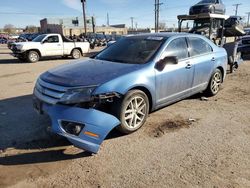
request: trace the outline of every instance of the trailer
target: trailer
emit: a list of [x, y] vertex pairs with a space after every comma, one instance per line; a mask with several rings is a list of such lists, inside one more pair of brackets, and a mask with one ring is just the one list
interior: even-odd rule
[[230, 73], [234, 72], [243, 61], [241, 55], [242, 54], [238, 51], [238, 47], [239, 41], [235, 39], [239, 36], [245, 35], [244, 34], [244, 29], [242, 32], [236, 25], [232, 25], [231, 31], [235, 31], [235, 35], [228, 38], [225, 34], [225, 21], [231, 17], [227, 15], [218, 14], [202, 13], [203, 14], [191, 15], [179, 15], [177, 16], [178, 20], [178, 31], [182, 33], [182, 27], [183, 21], [193, 21], [194, 23], [193, 28], [188, 32], [193, 33], [200, 34], [205, 36], [211, 40], [217, 45], [221, 47], [225, 48], [228, 54], [228, 63], [230, 67]]

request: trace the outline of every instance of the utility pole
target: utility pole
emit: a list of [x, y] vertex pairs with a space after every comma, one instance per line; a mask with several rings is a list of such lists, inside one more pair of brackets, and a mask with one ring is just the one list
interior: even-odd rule
[[86, 0], [81, 0], [82, 4], [83, 14], [84, 28], [84, 33], [86, 37], [87, 34], [87, 29], [86, 16], [86, 9], [85, 11], [86, 7]]
[[155, 32], [158, 32], [159, 28], [159, 17], [160, 9], [160, 5], [164, 4], [162, 3], [160, 3], [159, 0], [155, 0]]
[[107, 12], [107, 26], [109, 26], [110, 25], [109, 20], [109, 14]]
[[243, 4], [239, 3], [236, 3], [238, 4], [233, 4], [234, 7], [235, 5], [235, 16], [239, 15], [238, 14], [238, 7]]
[[132, 31], [134, 27], [134, 17], [130, 17], [131, 21]]
[[95, 21], [94, 16], [91, 17], [92, 23], [93, 34], [94, 32], [95, 34]]
[[250, 12], [246, 12], [247, 16], [248, 14], [247, 23], [247, 28], [249, 25], [250, 13]]

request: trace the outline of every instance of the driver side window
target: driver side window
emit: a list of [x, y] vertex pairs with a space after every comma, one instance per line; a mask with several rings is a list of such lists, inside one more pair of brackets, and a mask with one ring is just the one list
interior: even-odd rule
[[46, 40], [47, 43], [58, 43], [59, 41], [59, 40], [58, 36], [49, 36]]
[[164, 52], [165, 57], [170, 56], [175, 56], [180, 60], [188, 58], [188, 50], [186, 40], [183, 36], [182, 38], [180, 38], [172, 40], [165, 50], [165, 54]]

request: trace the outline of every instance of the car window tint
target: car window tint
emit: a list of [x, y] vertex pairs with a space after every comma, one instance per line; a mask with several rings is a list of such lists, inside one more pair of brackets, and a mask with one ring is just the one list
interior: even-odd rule
[[182, 38], [174, 39], [174, 40], [170, 42], [170, 43], [167, 47], [165, 51], [166, 52], [166, 56], [176, 56], [178, 59], [179, 60], [183, 59], [188, 58], [188, 53], [187, 44], [185, 39], [184, 37]]
[[50, 43], [55, 43], [59, 42], [59, 37], [57, 36], [52, 36], [48, 37], [47, 41]]
[[204, 40], [200, 38], [192, 37], [189, 38], [190, 50], [190, 56], [194, 56], [208, 53], [212, 52], [212, 47]]

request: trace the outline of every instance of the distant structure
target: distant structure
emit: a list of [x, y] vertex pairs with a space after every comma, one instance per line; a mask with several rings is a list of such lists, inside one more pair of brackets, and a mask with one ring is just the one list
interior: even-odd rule
[[[84, 33], [83, 24], [83, 20], [80, 18], [76, 17], [73, 17], [69, 18], [45, 18], [41, 20], [40, 19], [41, 31], [43, 33], [57, 33], [62, 34], [66, 36], [80, 35], [80, 34]], [[128, 31], [125, 25], [126, 24], [118, 24], [120, 25], [104, 26], [96, 26], [95, 28], [95, 32], [98, 33], [113, 35], [113, 34], [118, 35], [126, 35]], [[91, 18], [87, 18], [87, 33], [92, 33], [93, 31]]]

